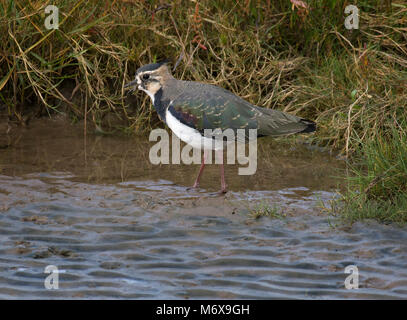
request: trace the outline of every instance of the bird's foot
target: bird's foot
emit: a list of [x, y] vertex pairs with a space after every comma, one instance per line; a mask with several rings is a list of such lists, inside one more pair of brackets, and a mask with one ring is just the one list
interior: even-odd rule
[[194, 183], [193, 186], [189, 187], [187, 187], [187, 191], [195, 191], [199, 189], [199, 183]]

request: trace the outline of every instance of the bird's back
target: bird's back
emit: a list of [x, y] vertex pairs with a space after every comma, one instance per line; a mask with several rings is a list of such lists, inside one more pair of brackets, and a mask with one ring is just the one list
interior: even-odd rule
[[[184, 81], [173, 79], [176, 81], [171, 84], [172, 90], [168, 94], [167, 99], [173, 103], [180, 114], [187, 114], [190, 119], [196, 119], [196, 123], [197, 129], [213, 129], [218, 128], [225, 129], [230, 128], [234, 130], [239, 129], [257, 129], [258, 136], [276, 136], [315, 131], [315, 123], [311, 121], [278, 110], [263, 108], [254, 105], [225, 89], [214, 85], [192, 81]], [[193, 118], [189, 117], [190, 114]]]

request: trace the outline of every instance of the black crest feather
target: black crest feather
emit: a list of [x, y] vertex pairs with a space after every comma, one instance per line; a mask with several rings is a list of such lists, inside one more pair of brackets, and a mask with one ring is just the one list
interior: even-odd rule
[[161, 66], [166, 64], [169, 63], [169, 60], [167, 59], [163, 60], [161, 60], [158, 62], [145, 65], [139, 68], [136, 72], [136, 73], [148, 71], [152, 71], [157, 69], [161, 67]]

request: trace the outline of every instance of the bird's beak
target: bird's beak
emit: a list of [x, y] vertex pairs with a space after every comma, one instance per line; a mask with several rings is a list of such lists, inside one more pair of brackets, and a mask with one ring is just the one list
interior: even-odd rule
[[[136, 78], [135, 80], [131, 81], [131, 82], [126, 84], [124, 87], [125, 88], [127, 88], [138, 85], [138, 82]], [[132, 92], [134, 89], [133, 87]]]

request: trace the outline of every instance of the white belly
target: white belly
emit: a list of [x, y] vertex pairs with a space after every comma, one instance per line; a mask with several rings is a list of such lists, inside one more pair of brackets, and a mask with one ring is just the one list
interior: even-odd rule
[[222, 150], [224, 146], [223, 143], [216, 145], [214, 139], [205, 137], [203, 137], [199, 131], [193, 128], [191, 128], [182, 123], [177, 119], [173, 116], [167, 108], [166, 113], [166, 122], [168, 126], [179, 139], [185, 142], [193, 147], [193, 148], [211, 150]]

